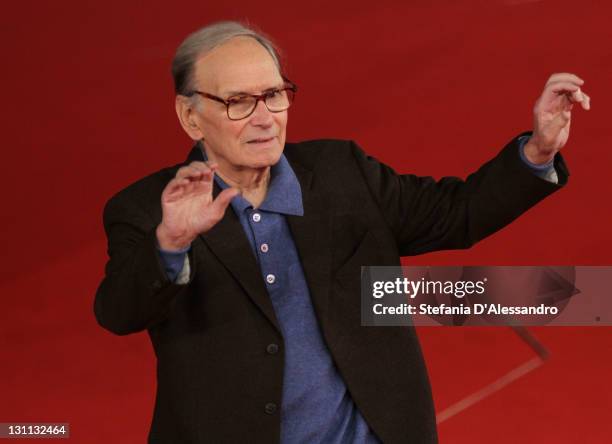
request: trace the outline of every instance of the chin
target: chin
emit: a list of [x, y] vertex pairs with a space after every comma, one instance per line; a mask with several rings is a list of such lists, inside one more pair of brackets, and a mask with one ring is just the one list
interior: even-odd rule
[[282, 153], [282, 151], [274, 151], [276, 152], [271, 152], [263, 154], [263, 153], [259, 155], [254, 158], [248, 163], [251, 167], [256, 168], [262, 168], [272, 166], [276, 164], [279, 160]]
[[247, 147], [248, 151], [247, 159], [248, 159], [246, 163], [254, 168], [261, 168], [274, 165], [278, 162], [283, 151], [282, 147], [277, 143], [273, 144], [275, 145], [263, 147]]

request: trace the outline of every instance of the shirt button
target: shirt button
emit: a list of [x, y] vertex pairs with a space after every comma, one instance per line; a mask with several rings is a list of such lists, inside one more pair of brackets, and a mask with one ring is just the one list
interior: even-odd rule
[[277, 405], [274, 403], [267, 403], [264, 409], [266, 413], [271, 415], [275, 413], [277, 409]]
[[266, 280], [269, 284], [273, 284], [274, 283], [276, 279], [275, 275], [271, 274], [269, 274], [266, 276]]
[[259, 222], [261, 219], [261, 215], [258, 213], [254, 213], [252, 216], [252, 220], [255, 222]]
[[276, 344], [274, 343], [270, 343], [266, 348], [267, 353], [272, 355], [277, 353], [279, 349], [279, 346]]
[[263, 253], [267, 253], [269, 249], [269, 247], [267, 243], [263, 243], [262, 245], [261, 243], [260, 249]]

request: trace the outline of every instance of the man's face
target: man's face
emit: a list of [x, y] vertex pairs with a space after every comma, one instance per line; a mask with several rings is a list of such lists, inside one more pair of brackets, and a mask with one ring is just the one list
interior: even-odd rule
[[[270, 113], [263, 102], [259, 101], [253, 113], [245, 119], [234, 121], [227, 118], [226, 105], [200, 96], [200, 104], [191, 114], [203, 138], [204, 144], [209, 155], [218, 162], [220, 167], [229, 167], [235, 169], [268, 167], [277, 163], [284, 148], [286, 134], [287, 112]], [[195, 89], [226, 99], [239, 93], [261, 94], [265, 90], [283, 85], [283, 80], [272, 58], [265, 48], [251, 37], [235, 37], [197, 60], [194, 72]]]

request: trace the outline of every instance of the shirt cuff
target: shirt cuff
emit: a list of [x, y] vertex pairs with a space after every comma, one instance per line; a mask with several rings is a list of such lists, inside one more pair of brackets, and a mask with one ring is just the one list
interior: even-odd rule
[[558, 183], [558, 178], [557, 173], [554, 167], [554, 159], [551, 159], [548, 163], [544, 164], [535, 164], [529, 161], [526, 156], [524, 152], [524, 148], [530, 136], [526, 135], [519, 138], [519, 154], [521, 159], [529, 168], [535, 175], [543, 179], [554, 183]]
[[181, 273], [183, 270], [186, 263], [188, 264], [187, 253], [190, 250], [191, 246], [186, 247], [180, 250], [172, 251], [165, 250], [157, 245], [158, 252], [167, 275], [170, 281], [174, 282]]

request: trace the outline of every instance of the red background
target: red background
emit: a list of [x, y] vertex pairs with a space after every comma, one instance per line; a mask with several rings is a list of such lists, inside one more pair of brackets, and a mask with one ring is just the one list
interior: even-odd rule
[[[175, 118], [169, 65], [175, 49], [186, 34], [207, 23], [221, 19], [247, 20], [269, 33], [285, 51], [288, 76], [300, 86], [299, 96], [290, 113], [289, 140], [329, 137], [355, 139], [365, 150], [401, 171], [434, 176], [465, 175], [492, 156], [516, 134], [531, 127], [531, 109], [550, 73], [575, 72], [586, 80], [584, 90], [592, 96], [592, 110], [574, 112], [570, 141], [563, 151], [571, 172], [570, 184], [504, 230], [467, 251], [437, 253], [404, 260], [408, 264], [610, 265], [612, 253], [610, 186], [611, 161], [609, 115], [612, 48], [611, 6], [598, 2], [511, 0], [479, 1], [352, 2], [332, 3], [315, 0], [300, 4], [235, 1], [231, 6], [190, 1], [178, 2], [14, 2], [1, 16], [3, 155], [0, 290], [2, 304], [0, 328], [0, 421], [70, 422], [73, 443], [144, 443], [150, 423], [155, 392], [154, 355], [145, 333], [117, 338], [96, 325], [91, 306], [106, 258], [101, 213], [105, 201], [121, 187], [161, 167], [183, 160], [191, 144]], [[532, 330], [551, 351], [551, 358], [538, 369], [439, 425], [441, 443], [611, 442], [612, 395], [607, 382], [612, 371], [612, 341], [609, 328], [541, 328]], [[533, 357], [533, 352], [507, 328], [430, 328], [419, 330], [430, 371], [438, 412]]]

